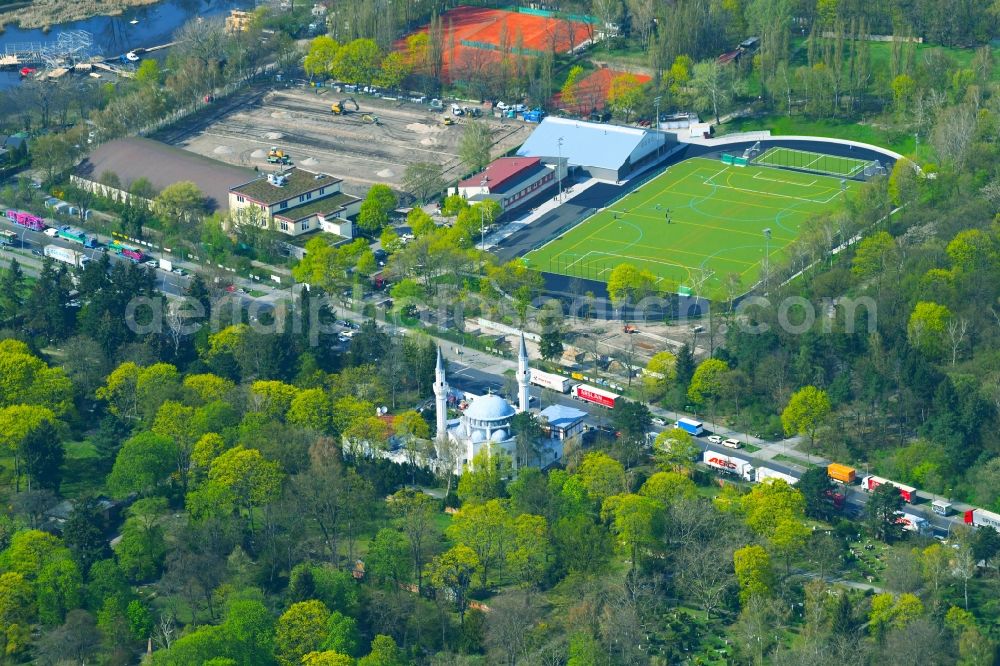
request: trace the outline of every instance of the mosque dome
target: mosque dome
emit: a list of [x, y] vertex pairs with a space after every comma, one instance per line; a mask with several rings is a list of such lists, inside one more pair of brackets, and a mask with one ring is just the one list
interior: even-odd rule
[[515, 415], [515, 411], [514, 407], [501, 397], [493, 394], [487, 394], [474, 399], [464, 413], [465, 417], [471, 420], [482, 422], [502, 421], [510, 418]]

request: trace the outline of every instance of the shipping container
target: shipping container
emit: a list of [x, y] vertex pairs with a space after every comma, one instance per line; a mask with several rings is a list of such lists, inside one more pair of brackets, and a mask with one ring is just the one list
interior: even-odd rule
[[83, 253], [58, 246], [52, 245], [46, 245], [43, 251], [44, 256], [77, 267], [83, 268], [89, 260]]
[[725, 473], [737, 475], [745, 480], [750, 481], [754, 481], [754, 468], [749, 461], [709, 450], [703, 452], [702, 461], [707, 465], [712, 468]]
[[789, 474], [766, 467], [762, 466], [756, 468], [756, 482], [762, 482], [768, 479], [779, 479], [783, 480], [790, 485], [793, 485], [798, 482], [798, 478]]
[[964, 522], [975, 527], [984, 527], [988, 526], [1000, 531], [1000, 516], [996, 513], [977, 508], [964, 512]]
[[848, 484], [853, 484], [856, 480], [856, 471], [854, 468], [844, 465], [836, 463], [831, 463], [828, 467], [828, 475], [833, 481]]
[[676, 421], [675, 426], [685, 431], [694, 436], [700, 436], [704, 431], [702, 422], [686, 418], [681, 418]]
[[530, 383], [545, 388], [557, 391], [564, 394], [568, 393], [573, 383], [569, 378], [559, 375], [551, 373], [547, 373], [536, 369], [530, 369]]

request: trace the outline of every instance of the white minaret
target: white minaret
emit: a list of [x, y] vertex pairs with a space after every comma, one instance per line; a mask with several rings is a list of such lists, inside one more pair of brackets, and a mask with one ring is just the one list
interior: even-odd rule
[[435, 395], [437, 436], [439, 440], [447, 437], [447, 401], [449, 389], [446, 379], [445, 369], [440, 347], [437, 348], [437, 363], [435, 373], [435, 381], [433, 386], [433, 390]]
[[530, 394], [529, 390], [530, 378], [530, 371], [525, 340], [523, 331], [520, 338], [520, 345], [518, 361], [518, 368], [516, 376], [518, 387], [518, 412], [525, 412], [529, 410]]

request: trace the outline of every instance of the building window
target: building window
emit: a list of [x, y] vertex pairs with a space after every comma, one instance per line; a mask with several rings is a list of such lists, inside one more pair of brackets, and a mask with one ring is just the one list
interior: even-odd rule
[[287, 222], [283, 221], [279, 221], [279, 229], [282, 231], [288, 231], [288, 226]]
[[325, 194], [325, 187], [321, 188], [320, 187], [319, 194], [321, 195]]
[[311, 200], [313, 192], [310, 192], [305, 195], [306, 196], [306, 200]]
[[288, 205], [288, 202], [286, 201], [282, 201], [280, 204], [280, 208], [282, 209], [286, 209]]
[[305, 231], [309, 229], [310, 224], [308, 220], [300, 222], [300, 229], [301, 231]]
[[298, 200], [300, 203], [305, 201], [305, 197], [304, 195], [300, 195], [298, 198]]
[[240, 203], [244, 203], [245, 201], [245, 197], [242, 195], [237, 195], [237, 201]]

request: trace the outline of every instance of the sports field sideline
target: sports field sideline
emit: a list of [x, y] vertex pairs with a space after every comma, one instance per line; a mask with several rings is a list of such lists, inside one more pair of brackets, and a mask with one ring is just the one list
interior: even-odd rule
[[[823, 175], [762, 166], [727, 166], [714, 159], [694, 158], [676, 164], [646, 184], [555, 239], [525, 255], [528, 265], [538, 270], [574, 277], [606, 281], [611, 269], [625, 262], [655, 274], [660, 289], [670, 292], [680, 286], [694, 287], [697, 279], [705, 280], [701, 294], [710, 298], [722, 298], [729, 275], [738, 274], [745, 289], [759, 280], [767, 245], [772, 263], [781, 257], [785, 247], [795, 239], [804, 221], [817, 214], [838, 209], [847, 193], [859, 186], [858, 182]], [[764, 229], [770, 229], [770, 239], [766, 242]]]

